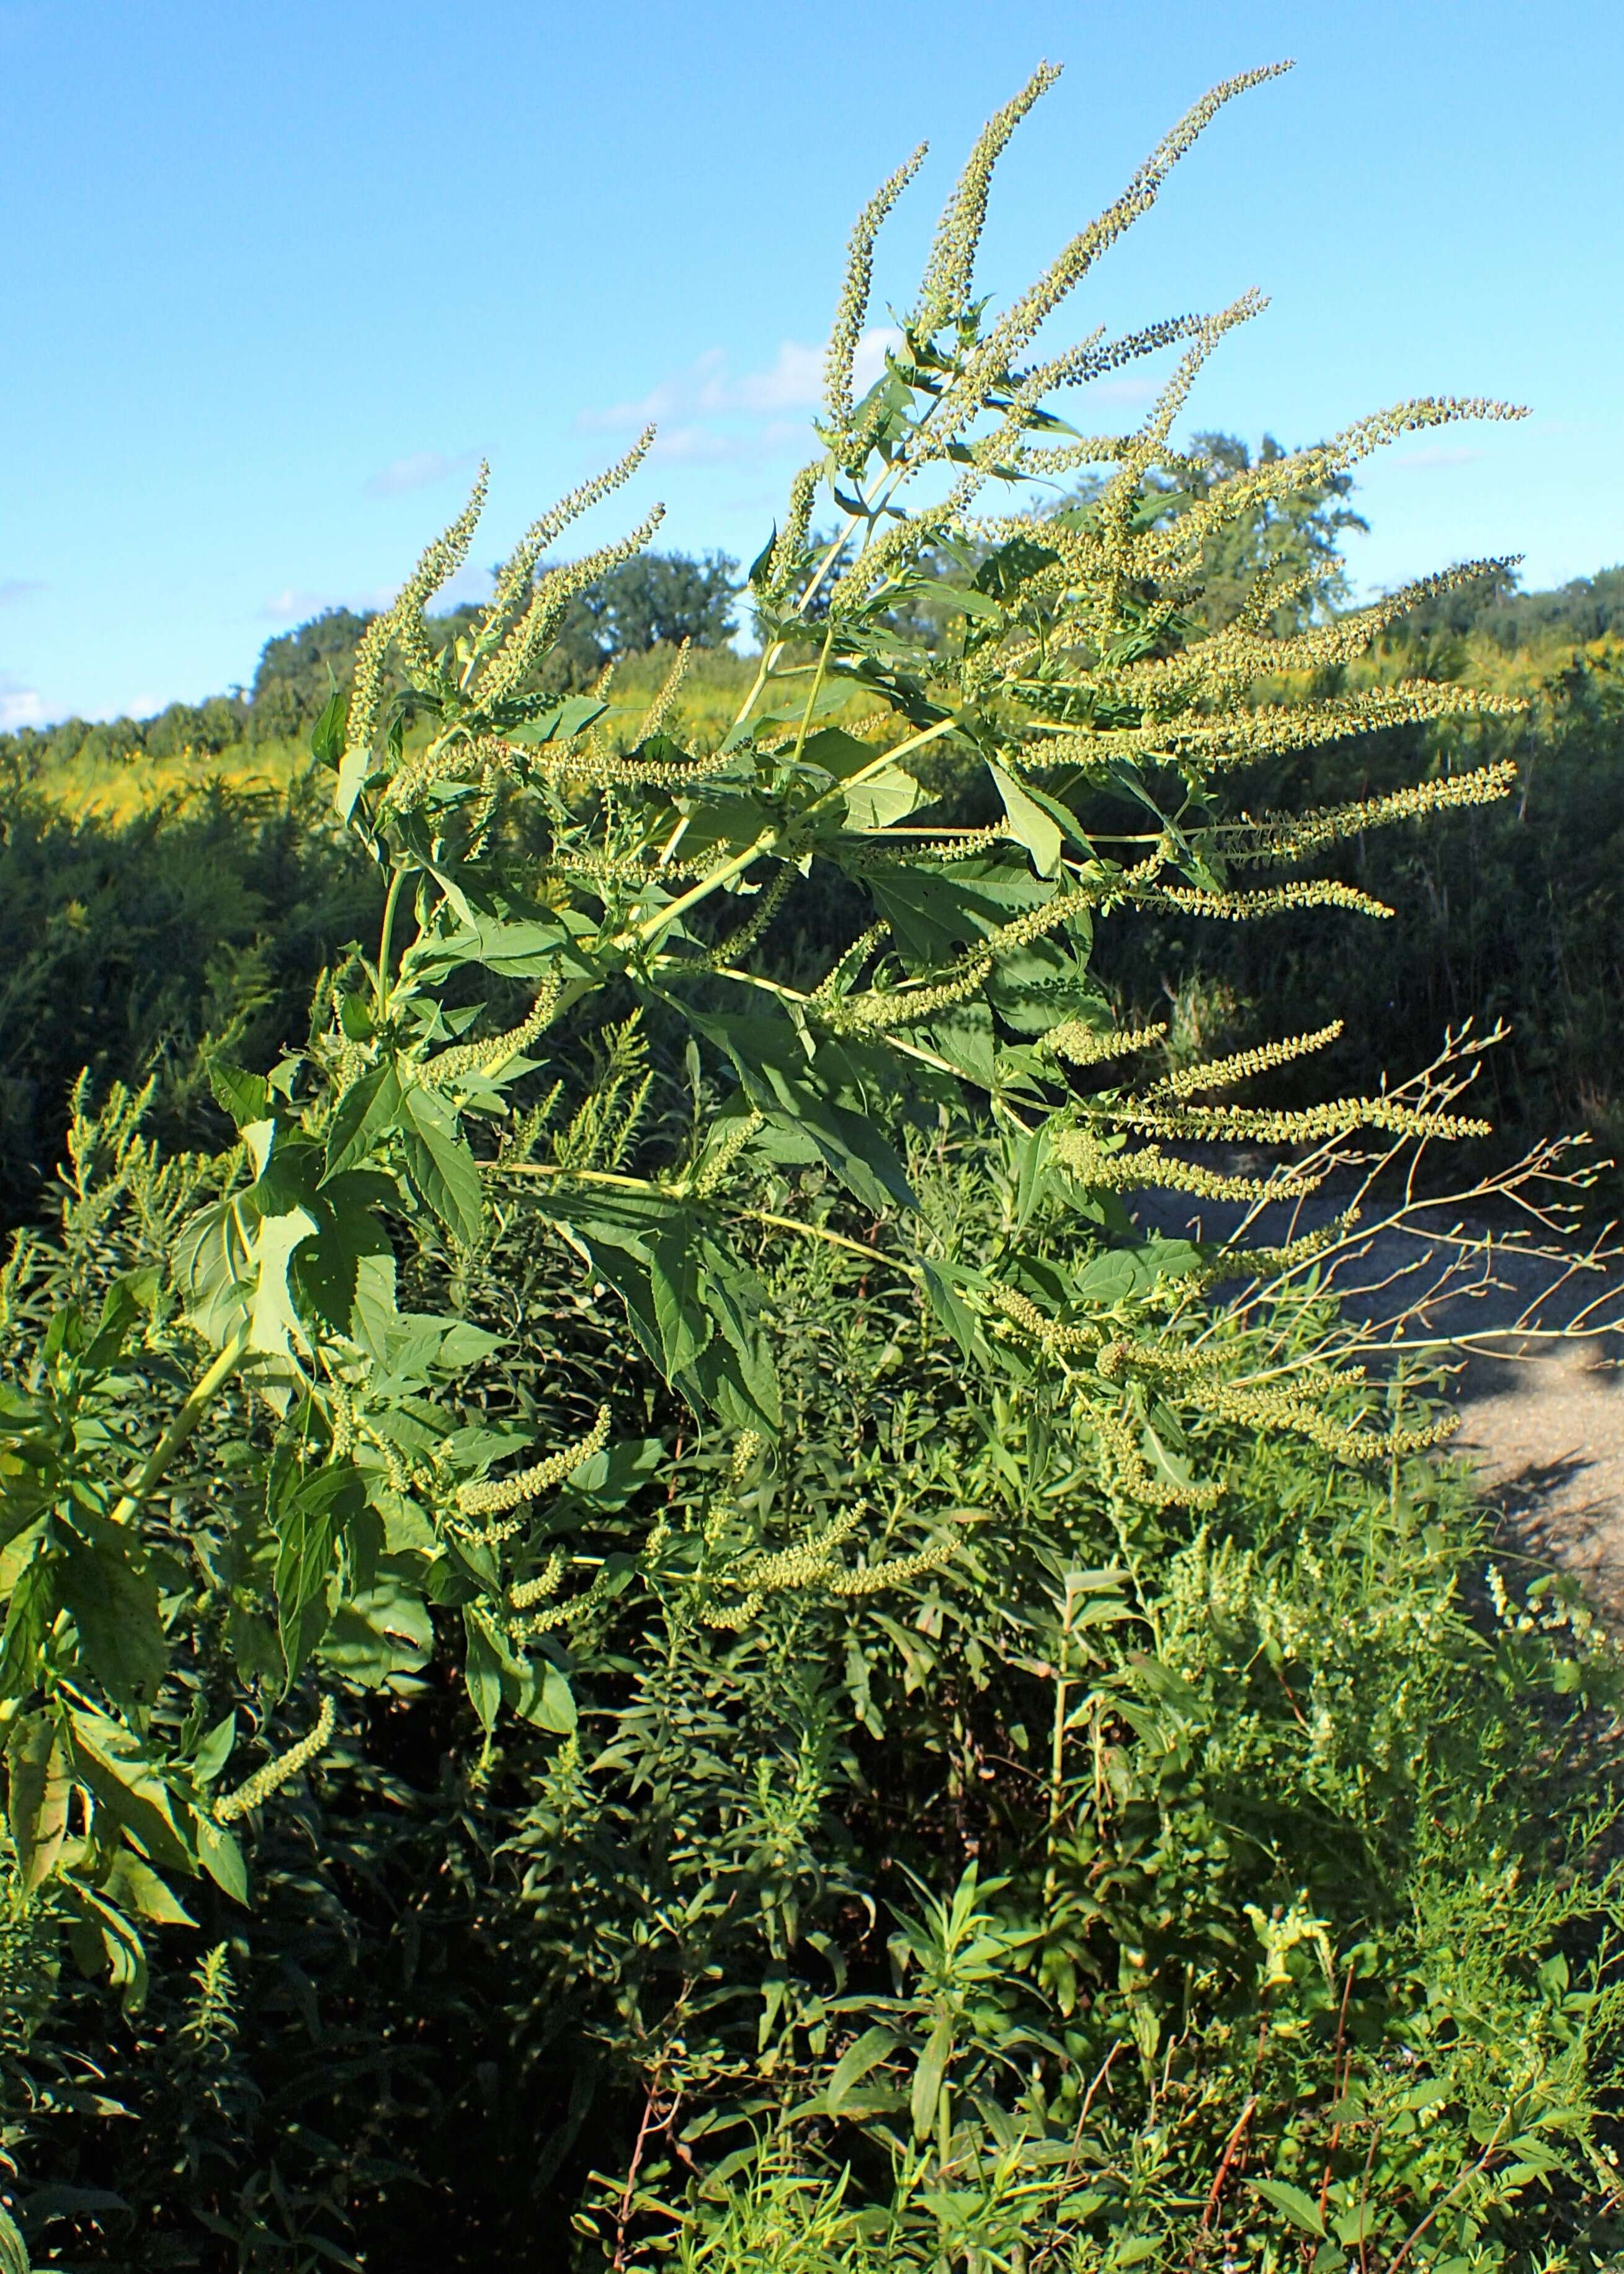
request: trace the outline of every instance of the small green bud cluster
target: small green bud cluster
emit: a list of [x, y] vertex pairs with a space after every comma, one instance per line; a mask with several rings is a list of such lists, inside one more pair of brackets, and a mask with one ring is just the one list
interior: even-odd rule
[[508, 1031], [479, 1041], [451, 1047], [428, 1060], [420, 1070], [420, 1079], [429, 1087], [438, 1088], [477, 1072], [493, 1075], [540, 1036], [554, 1017], [561, 990], [560, 980], [552, 977], [539, 989], [525, 1018]]
[[252, 1811], [297, 1775], [327, 1745], [335, 1727], [335, 1711], [330, 1696], [322, 1696], [317, 1719], [308, 1734], [283, 1754], [270, 1760], [234, 1791], [215, 1803], [213, 1811], [214, 1821], [224, 1826]]
[[607, 1439], [611, 1419], [608, 1405], [600, 1405], [591, 1430], [583, 1439], [504, 1480], [464, 1483], [456, 1490], [457, 1512], [464, 1517], [501, 1516], [553, 1489], [602, 1449]]
[[1302, 859], [1334, 843], [1380, 827], [1440, 811], [1493, 802], [1511, 794], [1520, 779], [1517, 761], [1506, 758], [1459, 775], [1446, 776], [1373, 798], [1312, 809], [1300, 815], [1267, 814], [1254, 821], [1245, 815], [1234, 828], [1234, 841], [1226, 844], [1226, 856], [1237, 865]]

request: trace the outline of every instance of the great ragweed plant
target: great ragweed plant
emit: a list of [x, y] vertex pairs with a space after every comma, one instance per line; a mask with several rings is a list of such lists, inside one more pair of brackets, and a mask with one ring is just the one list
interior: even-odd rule
[[[174, 1916], [169, 1879], [202, 1869], [242, 1897], [244, 1864], [230, 1829], [309, 1765], [335, 1727], [334, 1693], [422, 1665], [433, 1644], [427, 1604], [460, 1623], [463, 1680], [487, 1734], [504, 1706], [561, 1736], [574, 1728], [570, 1638], [643, 1584], [692, 1585], [719, 1624], [794, 1586], [858, 1594], [935, 1567], [944, 1545], [872, 1559], [858, 1517], [811, 1529], [735, 1504], [703, 1540], [654, 1527], [638, 1553], [577, 1554], [554, 1495], [601, 1486], [614, 1459], [612, 1415], [560, 1449], [484, 1425], [460, 1387], [500, 1346], [467, 1321], [402, 1308], [396, 1254], [408, 1237], [475, 1247], [492, 1211], [535, 1210], [621, 1300], [636, 1348], [703, 1425], [770, 1446], [781, 1424], [771, 1315], [753, 1261], [765, 1239], [823, 1239], [912, 1278], [969, 1367], [1063, 1367], [1091, 1424], [1110, 1491], [1153, 1504], [1212, 1498], [1182, 1451], [1181, 1411], [1298, 1433], [1351, 1460], [1420, 1442], [1324, 1418], [1350, 1386], [1332, 1360], [1282, 1385], [1234, 1378], [1162, 1299], [1206, 1283], [1200, 1247], [1137, 1235], [1124, 1199], [1149, 1186], [1259, 1200], [1302, 1195], [1324, 1171], [1189, 1157], [1190, 1146], [1311, 1147], [1364, 1127], [1431, 1142], [1482, 1126], [1390, 1095], [1287, 1111], [1200, 1100], [1335, 1041], [1332, 1028], [1139, 1087], [1118, 1078], [1154, 1035], [1120, 1031], [1089, 959], [1096, 929], [1151, 908], [1244, 922], [1318, 905], [1340, 923], [1380, 905], [1317, 879], [1237, 885], [1248, 868], [1294, 862], [1355, 832], [1506, 794], [1507, 768], [1301, 815], [1227, 813], [1229, 779], [1253, 760], [1414, 720], [1507, 708], [1499, 698], [1419, 681], [1335, 697], [1290, 691], [1363, 651], [1407, 606], [1501, 565], [1469, 563], [1335, 621], [1275, 632], [1294, 591], [1264, 573], [1237, 621], [1204, 636], [1195, 606], [1213, 532], [1421, 427], [1517, 415], [1498, 403], [1426, 396], [1218, 480], [1172, 434], [1205, 359], [1260, 299], [1051, 349], [1046, 328], [1223, 104], [1274, 72], [1226, 81], [1189, 112], [1107, 210], [1000, 312], [974, 276], [991, 177], [1008, 137], [1056, 75], [1045, 66], [983, 132], [953, 192], [875, 385], [855, 391], [880, 228], [923, 155], [894, 173], [860, 215], [832, 328], [817, 443], [749, 577], [761, 656], [732, 727], [694, 749], [675, 730], [681, 661], [626, 744], [607, 685], [560, 698], [544, 667], [572, 596], [648, 541], [659, 516], [569, 562], [552, 559], [568, 528], [635, 475], [650, 438], [530, 526], [469, 629], [448, 637], [429, 605], [470, 555], [486, 479], [364, 636], [350, 697], [332, 702], [313, 738], [342, 820], [388, 879], [379, 939], [319, 988], [306, 1043], [266, 1072], [217, 1068], [238, 1141], [215, 1161], [177, 1171], [154, 1205], [162, 1248], [91, 1314], [69, 1306], [25, 1348], [0, 1412], [6, 1617], [0, 1674], [11, 1742], [13, 1843], [31, 1886], [52, 1876], [132, 1996], [142, 1967], [134, 1916]], [[270, 1602], [274, 1690], [313, 1672], [326, 1693], [306, 1736], [210, 1803], [237, 1738], [175, 1699], [169, 1613], [183, 1577], [233, 1607]], [[931, 1248], [909, 1186], [898, 1118], [970, 1100], [1013, 1148], [1020, 1201], [997, 1261], [971, 1269]], [[816, 984], [791, 987], [761, 953], [775, 919], [823, 870], [853, 887], [865, 914]], [[1177, 345], [1183, 359], [1137, 429], [1086, 432], [1057, 408], [1090, 382]], [[698, 1111], [677, 1141], [647, 1128], [650, 1081], [628, 1001], [686, 1035]], [[949, 753], [981, 773], [995, 822], [931, 822], [929, 764]], [[555, 1127], [568, 1046], [598, 1004], [615, 1030], [597, 1088]], [[1028, 1256], [1020, 1232], [1037, 1208], [1071, 1211], [1072, 1261]], [[229, 1502], [231, 1546], [184, 1573], [186, 1529]], [[1107, 792], [1142, 820], [1126, 837], [1091, 834], [1080, 802]], [[829, 1176], [851, 1209], [793, 1198], [805, 1170]], [[28, 1325], [23, 1258], [6, 1294], [14, 1332]]]

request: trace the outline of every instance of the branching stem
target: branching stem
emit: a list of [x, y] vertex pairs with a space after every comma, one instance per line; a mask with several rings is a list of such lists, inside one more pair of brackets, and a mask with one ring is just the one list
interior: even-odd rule
[[196, 1428], [215, 1396], [238, 1368], [248, 1349], [249, 1328], [246, 1321], [239, 1327], [193, 1387], [136, 1478], [130, 1484], [110, 1511], [111, 1522], [124, 1525], [133, 1521], [149, 1495]]

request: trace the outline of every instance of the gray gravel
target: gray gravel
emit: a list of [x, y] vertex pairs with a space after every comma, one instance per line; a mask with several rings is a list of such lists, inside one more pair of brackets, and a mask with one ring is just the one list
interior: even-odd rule
[[[1613, 1252], [1588, 1264], [1585, 1251], [1541, 1232], [1470, 1217], [1459, 1225], [1468, 1238], [1493, 1243], [1490, 1262], [1464, 1251], [1451, 1238], [1458, 1218], [1423, 1209], [1397, 1230], [1378, 1230], [1338, 1260], [1331, 1274], [1350, 1317], [1378, 1321], [1402, 1303], [1425, 1299], [1425, 1308], [1408, 1334], [1437, 1337], [1450, 1345], [1440, 1354], [1455, 1368], [1449, 1393], [1460, 1404], [1462, 1428], [1451, 1447], [1474, 1459], [1516, 1546], [1580, 1574], [1598, 1606], [1624, 1623], [1624, 1259], [1614, 1237], [1602, 1244]], [[1240, 1210], [1155, 1193], [1137, 1210], [1142, 1224], [1170, 1236], [1225, 1237]], [[1335, 1214], [1339, 1202], [1317, 1193], [1289, 1224], [1284, 1208], [1271, 1211], [1250, 1237], [1278, 1239], [1317, 1227]], [[1551, 1338], [1575, 1324], [1611, 1329], [1574, 1342]]]

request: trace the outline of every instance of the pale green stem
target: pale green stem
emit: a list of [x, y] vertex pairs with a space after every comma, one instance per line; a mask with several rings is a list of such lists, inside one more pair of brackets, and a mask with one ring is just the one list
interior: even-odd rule
[[[821, 1241], [917, 1280], [922, 1277], [921, 1269], [870, 1246], [819, 1226], [769, 1211], [746, 1208], [733, 1212], [741, 1217]], [[687, 1197], [682, 1186], [661, 1186], [648, 1180], [611, 1172], [573, 1168], [551, 1163], [495, 1163], [498, 1172], [514, 1176], [549, 1176], [649, 1193], [672, 1201]]]
[[[979, 1077], [918, 1044], [905, 1041], [894, 1033], [888, 1033], [885, 1038], [888, 1048], [954, 1079], [987, 1088]], [[784, 1000], [810, 1006], [814, 999], [808, 994], [734, 966], [717, 967], [710, 975], [752, 986]], [[992, 1107], [1022, 1134], [1029, 1134], [1031, 1127], [1001, 1096], [988, 1091]]]
[[680, 1189], [618, 1173], [575, 1167], [555, 1163], [496, 1163], [489, 1164], [496, 1172], [512, 1176], [556, 1176], [583, 1182], [641, 1192], [669, 1199], [681, 1197]]
[[792, 756], [791, 764], [798, 763], [802, 755], [813, 712], [824, 680], [834, 633], [832, 620], [829, 624], [800, 722]]
[[922, 1269], [867, 1245], [814, 1224], [767, 1211], [747, 1209], [738, 1212], [748, 1219], [824, 1242], [916, 1280], [923, 1279]]
[[1058, 1834], [1063, 1809], [1066, 1705], [1068, 1690], [1067, 1667], [1074, 1593], [1071, 1578], [1067, 1577], [1060, 1630], [1059, 1664], [1055, 1672], [1055, 1699], [1052, 1722], [1049, 1824], [1046, 1832], [1046, 1867], [1043, 1886], [1044, 1916], [1051, 1916], [1057, 1886]]
[[184, 1446], [216, 1394], [236, 1372], [247, 1351], [249, 1329], [245, 1322], [236, 1332], [195, 1384], [134, 1480], [128, 1487], [110, 1512], [111, 1520], [122, 1525], [132, 1522], [177, 1452]]
[[779, 832], [772, 829], [763, 832], [753, 843], [673, 901], [646, 920], [631, 933], [620, 935], [613, 945], [647, 943], [658, 936], [659, 932], [746, 870], [758, 857], [776, 846]]
[[[793, 614], [801, 614], [810, 604], [838, 558], [852, 530], [866, 518], [872, 527], [894, 493], [916, 470], [914, 460], [905, 456], [891, 467], [868, 515], [848, 511], [844, 516], [844, 524], [829, 546], [808, 585], [794, 604]], [[734, 732], [747, 721], [787, 643], [779, 641], [764, 651], [758, 673], [734, 721]], [[922, 433], [945, 398], [938, 395], [928, 405], [915, 432]]]
[[957, 722], [956, 714], [950, 714], [927, 729], [920, 730], [899, 744], [884, 750], [854, 774], [834, 785], [808, 809], [808, 813], [838, 792], [843, 793], [863, 782], [952, 729]]
[[[648, 944], [674, 922], [748, 869], [754, 861], [781, 847], [786, 832], [776, 827], [763, 832], [754, 842], [629, 933], [620, 935], [615, 944]], [[798, 816], [794, 827], [835, 794], [842, 794], [889, 768], [904, 757], [950, 731], [956, 722], [951, 715], [884, 751], [846, 779], [832, 786]], [[811, 706], [809, 701], [802, 724], [803, 734]]]
[[396, 907], [408, 875], [405, 868], [397, 868], [394, 872], [387, 893], [381, 924], [376, 976], [375, 995], [377, 1015], [381, 1018], [387, 1010], [390, 989], [389, 968], [392, 953], [392, 939]]

